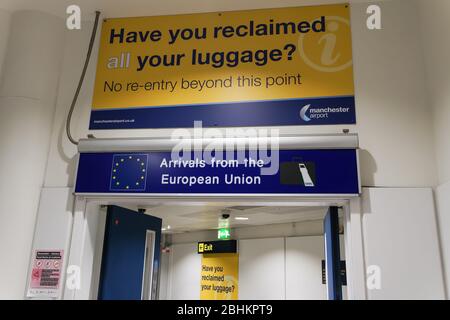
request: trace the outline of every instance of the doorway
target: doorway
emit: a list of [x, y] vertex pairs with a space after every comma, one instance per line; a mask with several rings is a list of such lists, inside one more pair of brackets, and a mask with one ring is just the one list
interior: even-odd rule
[[[334, 257], [329, 257], [325, 248], [325, 239], [332, 239], [331, 233], [324, 237], [327, 228], [324, 224], [324, 218], [334, 213], [337, 219], [334, 231], [337, 235], [338, 255], [345, 252], [343, 237], [343, 214], [323, 206], [305, 206], [227, 205], [208, 202], [204, 203], [177, 204], [155, 203], [148, 205], [140, 205], [140, 213], [134, 203], [122, 203], [126, 208], [115, 205], [106, 206], [105, 221], [98, 224], [105, 224], [103, 244], [97, 244], [97, 248], [104, 248], [100, 265], [98, 299], [199, 299], [200, 258], [195, 249], [198, 241], [217, 240], [217, 231], [223, 211], [228, 213], [230, 223], [231, 237], [237, 240], [239, 249], [240, 299], [326, 299], [328, 291], [333, 290], [333, 295], [328, 294], [328, 298], [341, 299], [347, 296], [345, 287], [342, 296], [342, 283], [336, 283], [336, 278], [330, 278], [330, 269], [323, 271], [323, 261], [329, 261]], [[266, 290], [258, 290], [258, 275], [262, 276], [277, 273], [272, 282], [266, 284]], [[116, 230], [124, 223], [130, 223], [133, 227], [123, 225], [125, 232], [133, 233], [125, 237], [121, 232], [114, 243], [110, 239]], [[151, 223], [159, 219], [159, 230], [150, 229], [142, 221], [148, 219]], [[114, 264], [108, 274], [121, 275], [111, 280], [104, 273], [110, 263]], [[157, 247], [154, 243], [158, 231], [161, 238], [161, 247]], [[104, 286], [107, 281], [113, 281], [116, 287]], [[326, 283], [333, 283], [334, 287], [327, 288]], [[121, 253], [120, 249], [125, 250], [128, 246], [128, 253]], [[339, 229], [341, 233], [341, 243], [339, 247]], [[263, 252], [258, 253], [258, 247], [263, 247]], [[114, 258], [121, 259], [120, 263], [114, 262]], [[129, 246], [135, 246], [136, 250], [130, 250]], [[117, 293], [111, 293], [114, 287]]]

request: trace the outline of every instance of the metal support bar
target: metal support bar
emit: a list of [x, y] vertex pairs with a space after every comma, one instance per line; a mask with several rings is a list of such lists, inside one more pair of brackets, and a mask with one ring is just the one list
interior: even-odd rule
[[277, 137], [247, 137], [225, 138], [198, 138], [184, 139], [158, 138], [128, 138], [82, 139], [79, 141], [78, 150], [81, 153], [108, 152], [157, 151], [170, 151], [176, 146], [182, 144], [183, 146], [190, 145], [192, 150], [200, 150], [214, 142], [215, 146], [222, 145], [225, 147], [232, 146], [243, 148], [251, 148], [264, 146], [268, 147], [278, 143], [279, 149], [283, 150], [296, 149], [355, 149], [359, 147], [358, 134], [330, 134], [328, 135], [288, 135]]

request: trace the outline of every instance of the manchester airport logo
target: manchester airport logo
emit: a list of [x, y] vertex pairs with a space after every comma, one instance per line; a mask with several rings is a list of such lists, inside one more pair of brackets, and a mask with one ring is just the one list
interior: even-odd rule
[[299, 115], [302, 120], [306, 122], [309, 122], [313, 120], [326, 121], [329, 117], [338, 116], [343, 114], [347, 114], [351, 111], [349, 107], [343, 107], [339, 106], [335, 107], [331, 106], [312, 106], [311, 104], [307, 104], [300, 109]]
[[118, 154], [113, 156], [113, 159], [111, 172], [110, 191], [145, 191], [148, 166], [148, 154]]

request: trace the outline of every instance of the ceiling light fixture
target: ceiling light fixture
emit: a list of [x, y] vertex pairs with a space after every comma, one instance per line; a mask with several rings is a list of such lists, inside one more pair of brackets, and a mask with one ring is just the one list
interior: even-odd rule
[[245, 221], [250, 219], [247, 217], [235, 217], [235, 220], [238, 220]]

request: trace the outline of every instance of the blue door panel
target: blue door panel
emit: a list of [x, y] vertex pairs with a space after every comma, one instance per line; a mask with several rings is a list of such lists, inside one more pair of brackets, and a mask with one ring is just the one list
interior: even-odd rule
[[160, 256], [161, 219], [116, 206], [108, 206], [107, 217], [105, 232], [100, 280], [98, 300], [141, 300], [144, 266], [146, 236], [147, 230], [155, 231], [154, 268], [158, 268]]

